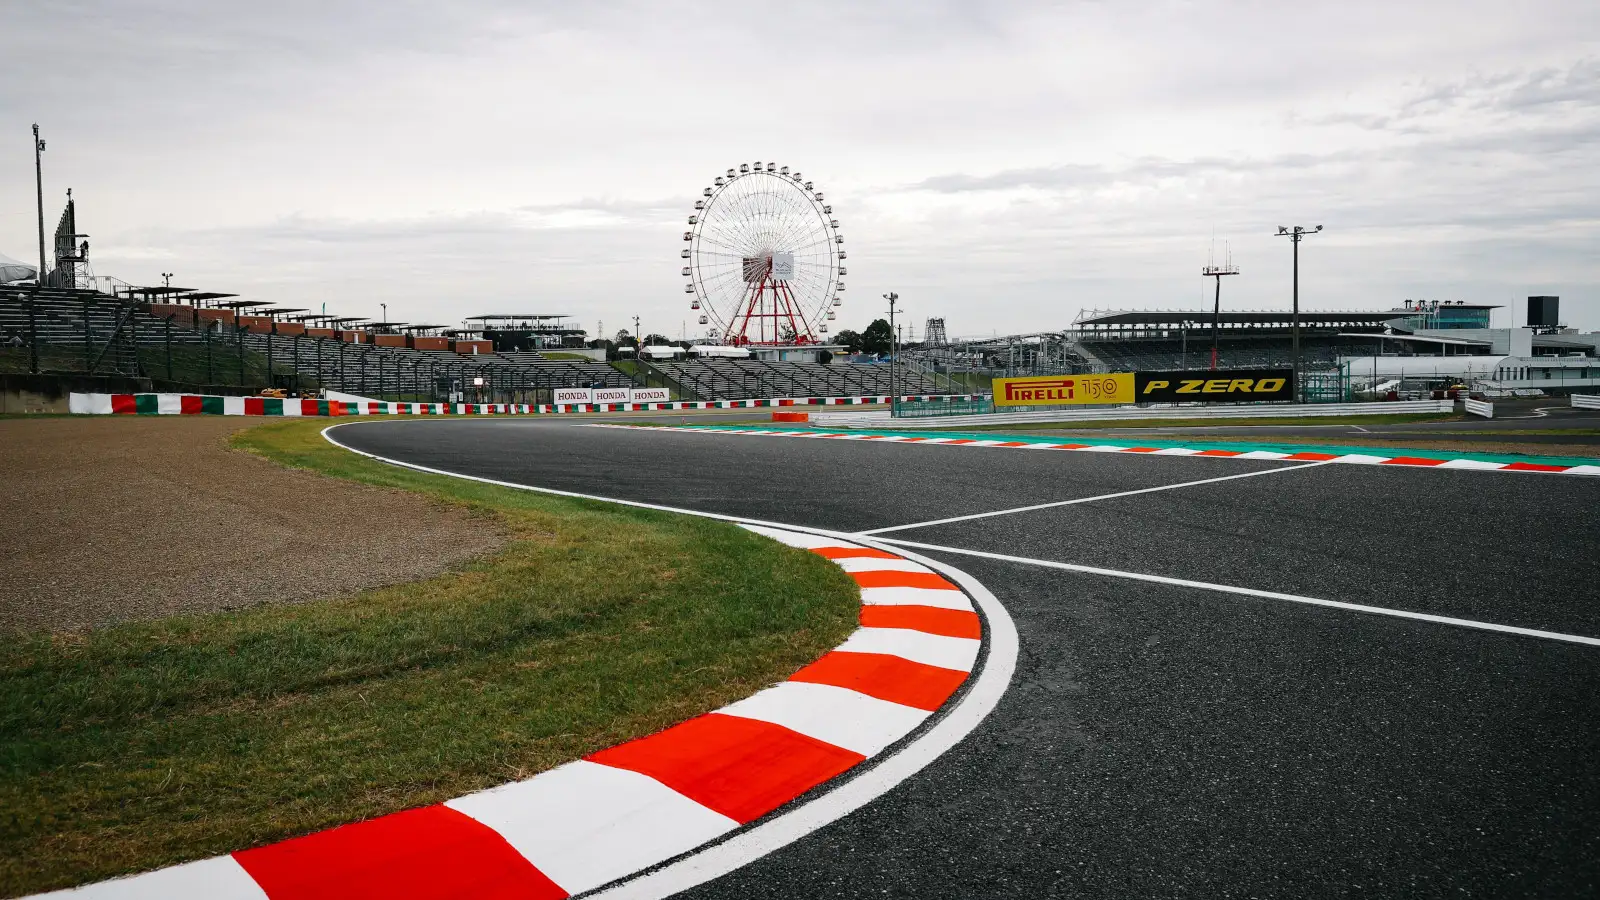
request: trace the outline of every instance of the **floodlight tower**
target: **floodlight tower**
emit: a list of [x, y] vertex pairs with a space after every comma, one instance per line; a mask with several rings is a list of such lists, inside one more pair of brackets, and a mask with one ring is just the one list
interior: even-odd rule
[[[896, 367], [898, 363], [898, 353], [895, 344], [895, 327], [896, 305], [900, 296], [895, 292], [889, 292], [882, 295], [889, 303], [891, 354], [890, 379], [890, 389], [892, 394], [898, 397]], [[892, 397], [891, 402], [891, 416], [897, 407], [897, 403]]]
[[41, 139], [39, 126], [35, 123], [32, 127], [35, 153], [36, 171], [36, 195], [37, 199], [39, 267], [36, 277], [36, 286], [42, 288], [45, 284], [45, 278], [47, 273], [42, 191], [42, 154], [46, 148], [46, 141]]
[[1209, 264], [1203, 268], [1203, 277], [1213, 277], [1216, 283], [1214, 304], [1213, 323], [1213, 345], [1211, 353], [1210, 369], [1214, 371], [1217, 367], [1220, 324], [1220, 293], [1221, 277], [1239, 274], [1239, 270], [1231, 261], [1231, 250], [1225, 250], [1225, 263], [1221, 266]]
[[1293, 249], [1293, 324], [1292, 328], [1293, 356], [1293, 366], [1296, 396], [1297, 400], [1303, 399], [1301, 370], [1300, 329], [1298, 289], [1298, 245], [1305, 236], [1323, 231], [1323, 225], [1316, 225], [1311, 230], [1298, 225], [1291, 227], [1279, 226], [1276, 235], [1290, 237]]

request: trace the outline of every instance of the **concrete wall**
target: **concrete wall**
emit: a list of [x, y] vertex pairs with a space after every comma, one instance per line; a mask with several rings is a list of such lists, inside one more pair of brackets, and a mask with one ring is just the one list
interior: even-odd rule
[[0, 374], [0, 414], [37, 413], [69, 413], [69, 397], [71, 393], [134, 393], [151, 391], [150, 379], [124, 377], [57, 375]]

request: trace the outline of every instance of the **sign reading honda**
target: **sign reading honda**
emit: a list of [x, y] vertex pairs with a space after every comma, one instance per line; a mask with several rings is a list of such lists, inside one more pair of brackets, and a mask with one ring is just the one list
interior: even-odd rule
[[591, 388], [558, 388], [553, 390], [553, 404], [560, 405], [588, 404], [593, 402]]
[[1135, 399], [1135, 377], [1133, 373], [1113, 373], [1109, 374], [1044, 376], [993, 379], [993, 403], [997, 407], [1075, 405], [1132, 403]]
[[1142, 402], [1180, 403], [1209, 402], [1290, 401], [1295, 399], [1292, 369], [1238, 369], [1238, 370], [1142, 372], [1136, 374], [1137, 400]]
[[593, 402], [604, 404], [617, 404], [629, 402], [629, 389], [625, 387], [597, 388], [593, 391]]
[[636, 403], [646, 403], [669, 402], [671, 398], [669, 389], [662, 387], [655, 388], [632, 388], [630, 392], [630, 401]]

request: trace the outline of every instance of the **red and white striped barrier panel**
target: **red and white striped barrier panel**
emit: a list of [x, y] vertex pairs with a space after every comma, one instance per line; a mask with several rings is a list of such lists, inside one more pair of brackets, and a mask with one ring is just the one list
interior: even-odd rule
[[521, 781], [450, 800], [239, 852], [39, 897], [103, 900], [304, 900], [338, 897], [433, 898], [563, 898], [622, 879], [740, 830], [911, 736], [957, 693], [979, 662], [983, 623], [969, 595], [930, 568], [887, 551], [831, 537], [745, 524], [751, 530], [829, 558], [861, 585], [860, 627], [841, 645], [773, 687], [713, 712]]
[[[633, 403], [533, 404], [463, 404], [320, 400], [149, 393], [143, 394], [70, 394], [69, 409], [75, 414], [317, 416], [391, 415], [541, 415], [607, 412], [707, 410], [773, 407], [886, 404], [895, 398], [888, 396], [810, 397], [712, 401], [684, 401]], [[903, 395], [899, 402], [951, 402], [981, 400], [987, 395]]]

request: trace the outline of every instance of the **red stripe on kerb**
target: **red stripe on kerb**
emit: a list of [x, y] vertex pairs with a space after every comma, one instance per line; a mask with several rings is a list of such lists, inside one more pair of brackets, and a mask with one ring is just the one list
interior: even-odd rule
[[958, 590], [955, 586], [937, 574], [929, 572], [883, 571], [864, 571], [850, 574], [862, 588], [893, 587], [904, 587]]
[[970, 444], [976, 442], [971, 439], [954, 439], [946, 442], [947, 445], [951, 445]]
[[1503, 466], [1503, 470], [1522, 471], [1559, 472], [1565, 472], [1570, 466], [1542, 464], [1523, 462], [1514, 462]]
[[688, 798], [741, 823], [752, 821], [863, 761], [866, 757], [777, 725], [752, 719], [709, 713], [658, 733], [587, 756], [588, 761], [638, 772], [655, 779]]
[[878, 699], [935, 712], [966, 681], [967, 673], [915, 662], [891, 655], [834, 651], [795, 673], [789, 680], [835, 686], [855, 691]]
[[904, 629], [957, 638], [982, 639], [981, 621], [976, 613], [970, 611], [911, 605], [864, 605], [861, 609], [860, 624], [864, 627]]
[[1078, 444], [1054, 444], [1056, 445], [1051, 445], [1053, 449], [1066, 450], [1076, 450], [1085, 448], [1090, 445]]
[[1305, 461], [1326, 461], [1339, 458], [1337, 455], [1312, 452], [1298, 452], [1285, 457], [1286, 460]]
[[397, 813], [234, 854], [234, 858], [273, 900], [332, 900], [355, 897], [383, 898], [387, 900], [429, 900], [464, 897], [485, 900], [564, 898], [568, 893], [540, 872], [494, 830], [448, 807], [437, 805]]
[[1428, 466], [1434, 466], [1441, 465], [1446, 461], [1437, 459], [1410, 457], [1396, 457], [1387, 460], [1380, 464], [1389, 465]]
[[1242, 451], [1214, 450], [1206, 450], [1198, 453], [1197, 456], [1232, 457], [1242, 455]]
[[826, 558], [831, 559], [868, 558], [901, 559], [899, 555], [878, 549], [863, 547], [823, 547], [813, 549], [813, 552]]
[[111, 397], [111, 405], [112, 413], [117, 414], [137, 414], [136, 397], [131, 394], [113, 394]]
[[1155, 452], [1160, 448], [1144, 447], [1135, 447], [1131, 448], [1124, 448], [1124, 452], [1137, 453], [1151, 453]]
[[994, 445], [1000, 447], [1019, 447], [1028, 446], [1028, 442], [1005, 442]]

